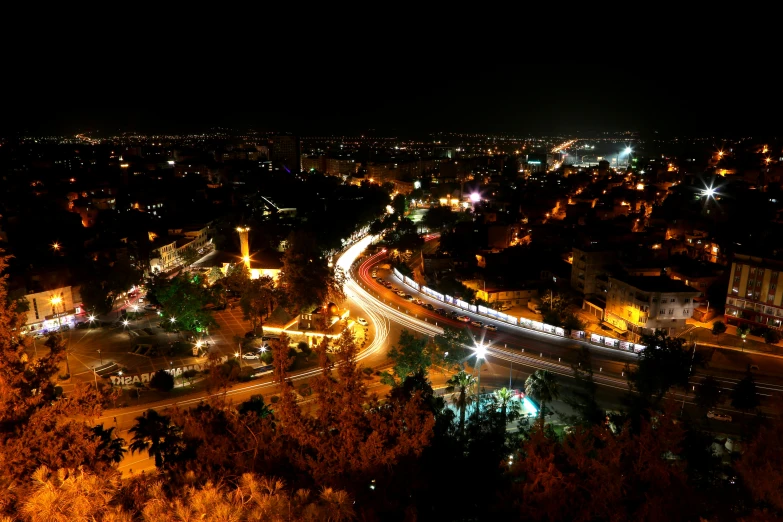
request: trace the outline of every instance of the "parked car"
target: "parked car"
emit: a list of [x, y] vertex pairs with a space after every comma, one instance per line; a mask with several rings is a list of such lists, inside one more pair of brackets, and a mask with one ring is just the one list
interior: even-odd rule
[[150, 311], [154, 311], [158, 309], [158, 308], [156, 305], [152, 304], [146, 304], [144, 307], [145, 310]]
[[368, 326], [368, 322], [366, 319], [359, 317], [361, 318], [357, 318], [357, 323], [363, 326]]
[[422, 303], [422, 306], [428, 310], [434, 310], [434, 306], [432, 304], [428, 303]]
[[447, 311], [446, 310], [442, 308], [439, 308], [434, 311], [439, 314], [444, 316], [447, 315]]
[[726, 422], [732, 422], [732, 417], [729, 415], [720, 413], [714, 410], [712, 410], [707, 412], [707, 417], [711, 419], [718, 420]]
[[242, 354], [242, 358], [245, 359], [252, 360], [256, 360], [260, 358], [260, 354], [257, 352], [249, 351]]
[[496, 325], [490, 324], [486, 324], [485, 323], [484, 328], [491, 331], [497, 331], [498, 329]]
[[471, 321], [470, 317], [462, 315], [461, 316], [457, 316], [457, 320], [467, 323], [471, 322]]
[[413, 298], [414, 297], [410, 294], [403, 294], [403, 297], [407, 300], [412, 300]]
[[424, 304], [420, 299], [416, 298], [412, 300], [413, 303], [420, 306], [424, 306], [422, 305]]
[[482, 321], [474, 320], [472, 322], [471, 320], [471, 325], [476, 327], [480, 328], [483, 326], [483, 322]]

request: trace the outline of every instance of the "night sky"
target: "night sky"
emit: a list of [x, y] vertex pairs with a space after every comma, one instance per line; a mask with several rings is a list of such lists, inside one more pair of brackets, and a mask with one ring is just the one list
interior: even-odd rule
[[478, 71], [432, 71], [429, 75], [411, 74], [370, 77], [357, 72], [354, 80], [341, 75], [339, 83], [329, 79], [300, 81], [289, 84], [216, 77], [214, 86], [208, 81], [200, 87], [177, 89], [179, 80], [151, 82], [140, 76], [138, 87], [128, 81], [90, 85], [90, 96], [84, 96], [79, 83], [42, 99], [19, 94], [14, 104], [2, 104], [0, 131], [71, 132], [86, 130], [156, 132], [195, 132], [217, 127], [293, 132], [302, 135], [330, 134], [396, 136], [426, 136], [429, 132], [530, 133], [587, 133], [634, 130], [672, 135], [713, 135], [738, 136], [776, 133], [782, 112], [769, 82], [726, 77], [691, 78], [651, 71], [646, 78], [638, 67], [621, 79], [618, 71], [586, 69], [586, 74], [543, 74], [538, 79], [530, 74], [496, 74], [486, 69]]

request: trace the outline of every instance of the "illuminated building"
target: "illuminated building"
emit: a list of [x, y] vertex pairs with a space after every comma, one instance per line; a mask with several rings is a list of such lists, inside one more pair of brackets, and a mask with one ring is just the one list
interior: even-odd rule
[[675, 336], [685, 328], [687, 319], [693, 315], [694, 299], [700, 295], [699, 291], [688, 286], [681, 281], [672, 280], [667, 277], [609, 276], [609, 285], [606, 302], [605, 324], [620, 332], [629, 332], [632, 340], [637, 341], [641, 335], [651, 334], [657, 329], [662, 330], [666, 335]]
[[725, 318], [727, 323], [732, 325], [749, 324], [753, 326], [764, 326], [776, 329], [781, 329], [783, 318], [783, 278], [779, 277], [783, 269], [783, 261], [779, 260], [740, 254], [735, 254], [731, 269], [727, 297]]
[[26, 294], [25, 297], [29, 305], [24, 330], [32, 332], [45, 332], [58, 331], [63, 325], [71, 328], [75, 327], [75, 315], [82, 313], [79, 294], [74, 300], [74, 293], [71, 286], [67, 286]]

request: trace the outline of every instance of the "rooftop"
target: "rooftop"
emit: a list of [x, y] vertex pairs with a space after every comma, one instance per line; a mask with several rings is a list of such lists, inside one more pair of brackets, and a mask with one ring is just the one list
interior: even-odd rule
[[610, 281], [614, 279], [624, 283], [644, 292], [675, 293], [686, 293], [698, 295], [700, 292], [680, 281], [670, 279], [663, 276], [652, 276], [648, 277], [640, 276], [610, 276]]

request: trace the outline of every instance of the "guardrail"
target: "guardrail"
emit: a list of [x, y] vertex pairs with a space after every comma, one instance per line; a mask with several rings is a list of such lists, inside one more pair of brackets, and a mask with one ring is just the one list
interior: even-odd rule
[[394, 275], [405, 285], [434, 299], [475, 314], [494, 319], [518, 327], [551, 334], [556, 336], [584, 341], [597, 345], [634, 353], [641, 353], [645, 346], [607, 336], [591, 333], [579, 330], [568, 330], [544, 323], [524, 318], [519, 318], [482, 306], [477, 306], [447, 295], [442, 294], [425, 286], [419, 284], [410, 278], [400, 273], [398, 269], [393, 268]]

